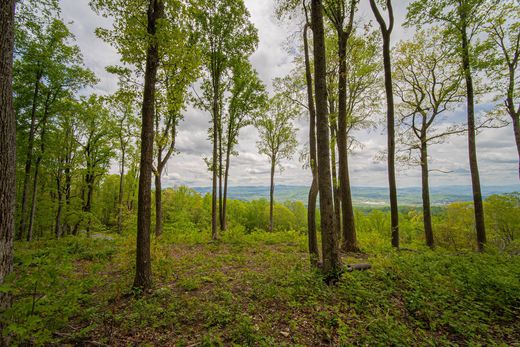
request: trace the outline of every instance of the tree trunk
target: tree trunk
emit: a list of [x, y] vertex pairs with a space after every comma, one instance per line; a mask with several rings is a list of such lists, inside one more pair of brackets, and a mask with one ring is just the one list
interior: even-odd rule
[[25, 166], [24, 179], [22, 189], [20, 221], [19, 228], [17, 236], [17, 240], [21, 240], [26, 229], [26, 219], [25, 219], [27, 207], [27, 202], [29, 187], [30, 171], [31, 171], [33, 151], [36, 128], [36, 120], [37, 100], [39, 95], [40, 81], [42, 77], [41, 71], [37, 71], [35, 81], [32, 104], [31, 115], [31, 121], [29, 133], [27, 152]]
[[399, 220], [398, 209], [397, 190], [395, 168], [395, 123], [394, 116], [395, 118], [393, 91], [392, 78], [390, 39], [390, 34], [383, 34], [383, 52], [384, 64], [385, 86], [387, 101], [387, 125], [388, 137], [387, 141], [388, 151], [388, 172], [390, 199], [391, 215], [391, 222], [392, 246], [399, 249]]
[[310, 166], [312, 173], [312, 181], [308, 197], [308, 242], [311, 266], [317, 267], [320, 257], [319, 253], [316, 229], [316, 202], [318, 194], [318, 181], [317, 164], [316, 141], [316, 112], [315, 108], [312, 82], [312, 76], [309, 51], [308, 36], [309, 24], [306, 22], [304, 29], [304, 34], [305, 71], [307, 88], [307, 93], [310, 123], [309, 130], [309, 150]]
[[341, 269], [341, 263], [339, 255], [334, 216], [330, 161], [330, 142], [328, 121], [327, 106], [326, 65], [326, 61], [324, 31], [322, 1], [320, 0], [312, 0], [311, 11], [311, 19], [314, 36], [315, 89], [316, 93], [317, 140], [318, 177], [321, 219], [322, 239], [323, 269], [325, 276], [327, 282], [334, 281], [338, 276]]
[[[13, 48], [14, 42], [14, 20], [15, 0], [5, 0], [0, 3], [0, 44], [0, 174], [0, 285], [4, 283], [4, 278], [12, 271], [13, 263], [13, 243], [16, 195], [16, 123], [12, 100], [12, 86]], [[11, 297], [4, 293], [0, 293], [0, 310], [10, 307]], [[0, 345], [9, 345], [8, 341], [0, 336]], [[3, 326], [0, 322], [0, 331]]]
[[520, 107], [518, 108], [518, 112], [515, 108], [514, 98], [516, 77], [515, 76], [515, 67], [513, 64], [509, 64], [509, 84], [508, 89], [507, 98], [505, 103], [509, 114], [512, 119], [514, 134], [517, 150], [519, 161], [519, 179], [520, 177]]
[[221, 122], [219, 122], [219, 162], [218, 174], [219, 178], [218, 182], [219, 188], [219, 223], [220, 229], [222, 232], [224, 224], [223, 219], [223, 158], [222, 135], [222, 131], [223, 131]]
[[33, 235], [34, 221], [36, 210], [36, 205], [37, 193], [38, 183], [39, 169], [42, 158], [40, 154], [37, 159], [35, 164], [35, 168], [33, 180], [33, 184], [32, 191], [33, 191], [31, 201], [31, 209], [29, 219], [29, 225], [27, 233], [26, 239], [28, 242], [32, 241]]
[[520, 119], [520, 115], [517, 114], [516, 116], [514, 115], [512, 115], [513, 123], [514, 134], [516, 143], [519, 160], [519, 179], [520, 177]]
[[[228, 183], [229, 171], [230, 167], [231, 147], [229, 143], [228, 142], [226, 153], [226, 159], [224, 177], [224, 189], [223, 196], [222, 217], [222, 224], [223, 222], [222, 229], [223, 231], [227, 230], [227, 199]], [[228, 136], [229, 140], [230, 136]]]
[[463, 29], [461, 33], [462, 35], [462, 60], [466, 84], [467, 98], [467, 111], [468, 133], [468, 145], [470, 169], [471, 174], [473, 195], [474, 204], [475, 222], [477, 237], [478, 250], [483, 252], [486, 241], [486, 235], [484, 217], [484, 213], [477, 158], [476, 143], [475, 113], [474, 108], [474, 92], [469, 49], [469, 42], [467, 37], [465, 12], [461, 9], [461, 20]]
[[122, 217], [123, 207], [124, 185], [125, 163], [125, 148], [122, 148], [121, 166], [120, 175], [119, 189], [118, 200], [118, 232], [121, 236], [122, 232], [122, 223], [123, 215]]
[[155, 208], [156, 212], [155, 233], [156, 237], [159, 237], [162, 233], [162, 188], [161, 175], [162, 169], [161, 167], [159, 172], [159, 167], [157, 173], [155, 176]]
[[274, 188], [275, 190], [274, 183], [274, 177], [276, 165], [276, 163], [275, 158], [271, 160], [270, 182], [270, 204], [269, 225], [269, 231], [273, 233], [274, 227]]
[[33, 191], [31, 203], [31, 209], [29, 221], [29, 226], [27, 234], [27, 241], [31, 241], [33, 237], [34, 220], [36, 211], [37, 197], [38, 180], [39, 176], [39, 170], [41, 163], [45, 150], [45, 140], [46, 126], [48, 117], [49, 107], [50, 94], [49, 94], [45, 103], [45, 109], [41, 124], [40, 154], [38, 156], [35, 164], [35, 168], [33, 180]]
[[339, 101], [338, 110], [338, 131], [337, 138], [339, 162], [339, 175], [341, 199], [341, 206], [343, 223], [342, 230], [342, 249], [347, 252], [355, 252], [359, 251], [355, 227], [354, 212], [352, 202], [348, 164], [347, 111], [347, 81], [346, 74], [347, 68], [346, 64], [347, 34], [340, 30], [338, 34], [339, 73], [338, 86], [338, 97]]
[[63, 200], [63, 193], [62, 188], [61, 175], [61, 171], [56, 178], [57, 190], [58, 207], [57, 210], [55, 224], [55, 235], [58, 240], [62, 235], [62, 222]]
[[[136, 272], [133, 287], [147, 290], [151, 288], [152, 284], [150, 245], [151, 213], [151, 181], [153, 152], [155, 92], [156, 84], [157, 72], [159, 61], [158, 43], [154, 40], [152, 40], [148, 43], [147, 52], [144, 89], [143, 94], [140, 168], [139, 185], [138, 206], [136, 254]], [[147, 15], [148, 22], [147, 31], [150, 36], [155, 38], [156, 32], [156, 22], [164, 17], [164, 5], [162, 0], [150, 0]]]
[[421, 141], [421, 149], [420, 158], [421, 162], [422, 184], [423, 215], [423, 222], [425, 234], [426, 244], [428, 247], [433, 248], [434, 246], [434, 241], [432, 223], [431, 208], [430, 203], [429, 180], [429, 173], [428, 156], [426, 134], [423, 134]]
[[338, 180], [336, 164], [336, 154], [335, 150], [336, 146], [336, 126], [332, 121], [330, 126], [331, 136], [331, 147], [330, 145], [331, 157], [332, 180], [333, 186], [334, 214], [337, 238], [338, 242], [341, 234], [341, 203], [339, 182]]
[[218, 137], [219, 115], [219, 92], [218, 81], [213, 81], [213, 103], [212, 107], [213, 125], [213, 148], [212, 171], [213, 176], [212, 179], [212, 239], [217, 241], [218, 237], [217, 228], [218, 228], [217, 221], [217, 197], [218, 163], [218, 143], [219, 135]]

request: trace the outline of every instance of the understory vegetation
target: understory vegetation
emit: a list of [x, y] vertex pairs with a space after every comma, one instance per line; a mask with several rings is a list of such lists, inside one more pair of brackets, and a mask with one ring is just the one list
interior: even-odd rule
[[424, 245], [421, 215], [415, 208], [401, 209], [402, 247], [399, 252], [389, 245], [389, 212], [380, 209], [355, 211], [361, 252], [342, 254], [344, 264], [369, 263], [373, 266], [369, 271], [345, 272], [334, 286], [325, 285], [320, 272], [311, 268], [308, 255], [305, 219], [306, 210], [302, 203], [276, 203], [275, 232], [266, 232], [269, 222], [269, 202], [263, 200], [248, 202], [231, 200], [229, 205], [230, 227], [218, 241], [211, 241], [209, 223], [210, 199], [185, 188], [164, 190], [164, 233], [158, 238], [151, 238], [153, 289], [144, 293], [131, 288], [134, 271], [135, 245], [134, 215], [128, 214], [124, 234], [118, 235], [113, 213], [100, 208], [95, 229], [55, 240], [51, 232], [30, 243], [15, 243], [15, 269], [1, 289], [13, 294], [13, 305], [0, 316], [5, 326], [3, 334], [11, 336], [11, 345], [75, 344], [205, 346], [232, 345], [457, 345], [462, 344], [513, 345], [520, 339], [520, 263], [518, 239], [520, 208], [518, 195], [492, 196], [486, 200], [491, 243], [486, 253], [474, 253], [471, 204], [459, 203], [438, 209], [434, 216], [435, 234], [439, 245], [434, 251]]
[[19, 244], [16, 250], [16, 269], [8, 284], [16, 300], [12, 308], [1, 315], [9, 323], [4, 332], [13, 336], [13, 344], [79, 343], [93, 341], [109, 345], [149, 344], [154, 345], [204, 346], [236, 344], [241, 345], [343, 345], [355, 343], [360, 345], [475, 344], [513, 344], [519, 340], [520, 258], [503, 253], [474, 254], [422, 249], [417, 252], [391, 250], [376, 232], [361, 233], [363, 243], [373, 245], [371, 253], [347, 257], [348, 263], [370, 261], [373, 267], [370, 271], [345, 273], [337, 285], [331, 287], [324, 284], [319, 274], [309, 268], [305, 237], [296, 232], [254, 233], [227, 232], [219, 242], [209, 242], [209, 235], [192, 231], [184, 234], [168, 234], [152, 243], [154, 289], [142, 298], [130, 290], [133, 273], [133, 237], [68, 238]]

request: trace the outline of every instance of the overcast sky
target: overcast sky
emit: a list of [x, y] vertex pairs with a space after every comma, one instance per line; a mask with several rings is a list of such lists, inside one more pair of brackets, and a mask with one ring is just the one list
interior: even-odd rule
[[[189, 108], [179, 130], [177, 142], [178, 154], [169, 163], [163, 179], [163, 186], [185, 185], [192, 186], [210, 186], [211, 177], [202, 158], [211, 156], [211, 145], [206, 136], [211, 114]], [[117, 87], [117, 80], [105, 71], [106, 66], [119, 64], [119, 57], [113, 48], [96, 37], [94, 31], [96, 27], [110, 27], [110, 21], [94, 14], [88, 6], [88, 0], [61, 0], [63, 17], [66, 22], [72, 22], [70, 26], [84, 55], [85, 64], [96, 73], [100, 80], [94, 91], [103, 94], [113, 93]], [[290, 35], [296, 28], [282, 24], [274, 17], [274, 0], [245, 0], [253, 22], [259, 32], [260, 43], [258, 49], [251, 58], [251, 62], [266, 85], [270, 86], [273, 78], [287, 75], [292, 68], [293, 59], [284, 48]], [[512, 127], [484, 131], [477, 138], [479, 163], [482, 185], [518, 185], [518, 165]], [[354, 134], [364, 147], [350, 156], [351, 181], [354, 186], [387, 186], [386, 163], [377, 161], [376, 155], [386, 147], [385, 129], [381, 128], [370, 131], [360, 131]], [[448, 174], [432, 172], [431, 182], [432, 186], [443, 185], [470, 185], [470, 180], [466, 137], [460, 135], [441, 145], [433, 145], [430, 150], [432, 168], [452, 172]], [[269, 161], [257, 153], [256, 144], [258, 137], [256, 130], [251, 127], [242, 130], [237, 149], [240, 155], [231, 160], [230, 185], [269, 185]], [[284, 172], [277, 172], [276, 184], [310, 185], [310, 171], [303, 168], [297, 154], [293, 159], [283, 162]], [[393, 37], [394, 42], [410, 36], [410, 32], [401, 27], [408, 1], [395, 1], [396, 25]], [[420, 173], [418, 169], [400, 169], [397, 174], [399, 186], [420, 186]], [[301, 148], [307, 143], [308, 132], [307, 119], [303, 118], [295, 124], [299, 128], [298, 137]], [[367, 0], [362, 0], [358, 17], [372, 21], [372, 15]], [[463, 118], [466, 108], [462, 108], [447, 117]]]

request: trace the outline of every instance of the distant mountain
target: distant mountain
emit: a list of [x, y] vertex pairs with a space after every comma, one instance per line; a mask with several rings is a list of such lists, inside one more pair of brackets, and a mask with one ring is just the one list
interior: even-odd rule
[[[472, 201], [472, 191], [471, 186], [443, 186], [431, 187], [430, 191], [431, 197], [431, 201], [433, 205], [444, 205], [452, 202], [461, 201]], [[388, 197], [388, 188], [384, 187], [352, 187], [353, 201], [356, 206], [385, 206], [389, 204]], [[269, 186], [236, 186], [229, 188], [228, 195], [230, 199], [234, 199], [247, 201], [264, 198], [269, 199]], [[305, 186], [277, 185], [275, 192], [275, 197], [277, 201], [302, 201], [306, 204], [309, 188]], [[408, 187], [398, 189], [398, 198], [401, 205], [421, 205], [421, 187]], [[484, 197], [496, 194], [502, 194], [520, 191], [520, 185], [510, 185], [506, 186], [482, 186], [482, 192]], [[202, 194], [211, 193], [211, 187], [194, 187], [193, 189]]]

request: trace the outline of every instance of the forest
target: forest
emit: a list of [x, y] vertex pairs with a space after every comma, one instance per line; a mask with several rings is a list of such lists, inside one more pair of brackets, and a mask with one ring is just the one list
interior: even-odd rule
[[[284, 38], [283, 56], [292, 66], [287, 73], [255, 58], [263, 39], [250, 9], [258, 0], [89, 0], [87, 18], [101, 18], [106, 25], [96, 27], [91, 39], [116, 51], [118, 64], [102, 66], [87, 58], [64, 12], [65, 0], [1, 0], [0, 17], [0, 346], [519, 346], [520, 336], [520, 6], [519, 0], [264, 0], [271, 19], [292, 30], [272, 32]], [[357, 175], [370, 180], [375, 171], [352, 170], [366, 145], [362, 136], [385, 141], [374, 161], [383, 165], [388, 204], [361, 204], [355, 198]], [[459, 173], [438, 166], [438, 159], [455, 162], [455, 147], [439, 158], [438, 146], [454, 146], [453, 138], [465, 139], [464, 183], [471, 188], [471, 201], [435, 202], [432, 196], [438, 174], [457, 180]], [[193, 113], [203, 114], [208, 153], [198, 158], [206, 174], [202, 191], [192, 184], [172, 184], [170, 177], [180, 177], [191, 164], [181, 131], [197, 121]], [[230, 191], [249, 177], [236, 168], [252, 131], [264, 174], [267, 198], [232, 199]], [[478, 144], [483, 135], [504, 128], [515, 154], [508, 172], [486, 167], [476, 151], [495, 143]], [[420, 205], [406, 204], [398, 194], [405, 170], [413, 168], [419, 173]], [[277, 199], [278, 182], [289, 176], [305, 187], [305, 199]], [[518, 188], [503, 194], [484, 194], [483, 171], [496, 170], [495, 186], [505, 185], [512, 179]], [[285, 168], [295, 161], [309, 176], [297, 177]], [[264, 70], [275, 70], [273, 80], [266, 80]], [[116, 87], [106, 88], [108, 78]]]

